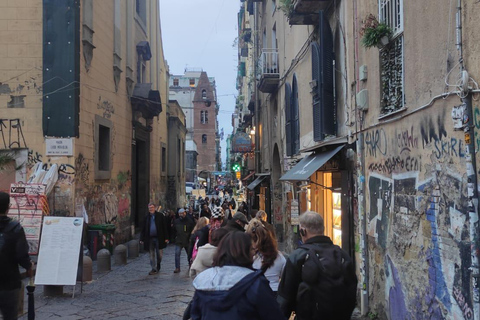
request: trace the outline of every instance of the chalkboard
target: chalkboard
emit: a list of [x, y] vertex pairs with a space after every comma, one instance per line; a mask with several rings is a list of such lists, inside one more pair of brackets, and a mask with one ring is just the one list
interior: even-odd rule
[[44, 217], [43, 227], [42, 229], [35, 281], [36, 285], [75, 285], [76, 282], [83, 227], [83, 218], [73, 217]]

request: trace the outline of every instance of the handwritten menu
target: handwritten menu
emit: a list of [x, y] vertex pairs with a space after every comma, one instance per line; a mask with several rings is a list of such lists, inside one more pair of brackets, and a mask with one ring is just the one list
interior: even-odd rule
[[73, 217], [44, 217], [43, 227], [36, 273], [35, 284], [42, 285], [75, 285], [76, 281], [80, 250], [83, 226], [83, 218]]
[[39, 184], [11, 184], [10, 190], [11, 204], [8, 214], [12, 219], [20, 222], [25, 231], [27, 241], [29, 245], [29, 254], [34, 255], [38, 254], [38, 250], [40, 234], [41, 229], [43, 212], [48, 206], [45, 194], [45, 185]]

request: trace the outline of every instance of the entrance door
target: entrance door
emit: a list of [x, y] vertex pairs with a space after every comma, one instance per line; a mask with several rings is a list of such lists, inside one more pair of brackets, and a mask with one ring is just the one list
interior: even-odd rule
[[148, 210], [149, 194], [149, 133], [141, 127], [136, 126], [136, 135], [132, 149], [132, 215], [132, 219], [136, 228], [140, 227], [142, 225], [143, 219]]

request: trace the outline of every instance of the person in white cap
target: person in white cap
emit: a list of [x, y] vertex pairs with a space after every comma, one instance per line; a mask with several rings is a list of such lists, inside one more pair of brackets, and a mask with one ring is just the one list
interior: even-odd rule
[[194, 227], [194, 222], [187, 218], [185, 210], [182, 208], [178, 210], [179, 217], [174, 222], [175, 248], [175, 268], [174, 273], [180, 273], [180, 257], [182, 249], [186, 249], [185, 250], [187, 257], [187, 262], [190, 263], [188, 260], [188, 251], [189, 241], [190, 235]]

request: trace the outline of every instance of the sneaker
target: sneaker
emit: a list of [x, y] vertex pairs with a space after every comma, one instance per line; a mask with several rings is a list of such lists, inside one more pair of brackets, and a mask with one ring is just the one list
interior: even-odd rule
[[157, 274], [157, 271], [154, 269], [152, 269], [149, 273], [149, 275], [152, 275]]
[[179, 273], [180, 271], [179, 267], [178, 269], [177, 267], [174, 271], [174, 273]]

